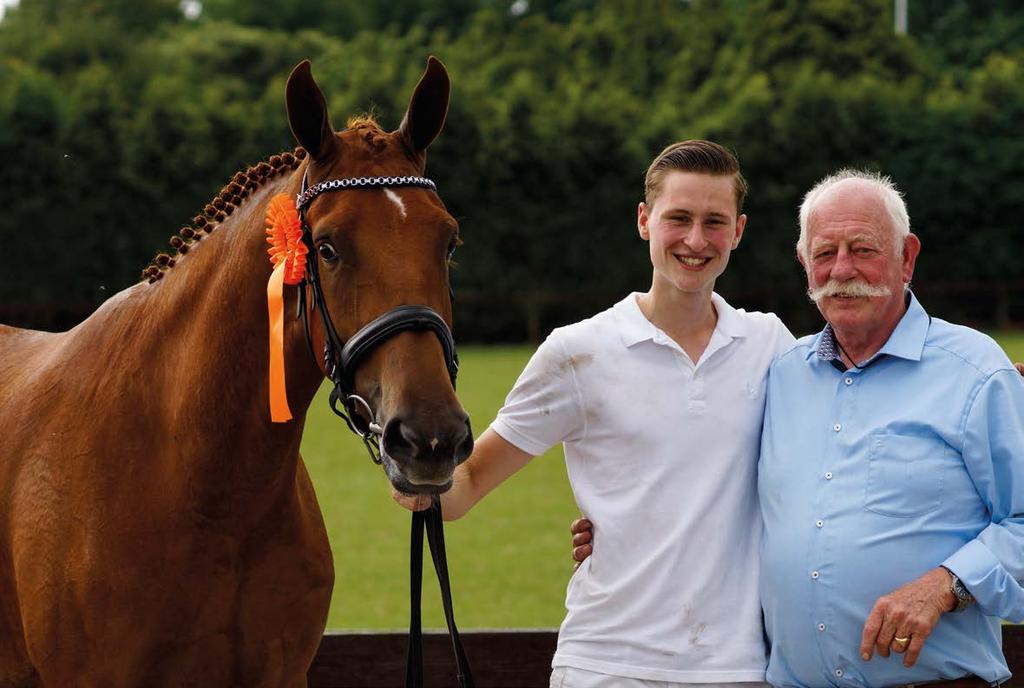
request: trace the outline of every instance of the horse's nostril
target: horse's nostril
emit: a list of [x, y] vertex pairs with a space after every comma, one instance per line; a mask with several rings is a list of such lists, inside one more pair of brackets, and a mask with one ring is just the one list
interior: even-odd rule
[[395, 418], [388, 422], [383, 433], [382, 442], [385, 453], [394, 459], [405, 460], [413, 458], [417, 454], [416, 437], [415, 432], [399, 419]]
[[436, 427], [422, 428], [417, 425], [415, 417], [408, 423], [395, 417], [386, 424], [382, 439], [382, 446], [386, 454], [400, 463], [407, 464], [412, 461], [438, 462], [442, 464], [453, 461], [457, 464], [465, 460], [473, 450], [473, 438], [468, 418], [464, 416], [455, 418], [448, 422]]
[[456, 463], [461, 463], [467, 459], [472, 452], [474, 446], [474, 442], [470, 423], [468, 418], [461, 430], [455, 438], [453, 443]]

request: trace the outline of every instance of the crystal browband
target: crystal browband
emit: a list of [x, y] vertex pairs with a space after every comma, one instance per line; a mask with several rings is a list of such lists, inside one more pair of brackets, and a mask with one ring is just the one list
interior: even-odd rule
[[436, 184], [428, 178], [415, 176], [402, 176], [388, 177], [361, 177], [333, 179], [319, 183], [306, 189], [296, 197], [296, 208], [301, 210], [311, 202], [315, 197], [324, 192], [343, 189], [412, 186], [427, 188], [436, 191]]

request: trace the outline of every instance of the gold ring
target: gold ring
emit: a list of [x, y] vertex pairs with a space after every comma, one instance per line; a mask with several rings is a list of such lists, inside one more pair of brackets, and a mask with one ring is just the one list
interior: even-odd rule
[[893, 641], [900, 644], [905, 644], [909, 642], [909, 637], [905, 638], [894, 637]]

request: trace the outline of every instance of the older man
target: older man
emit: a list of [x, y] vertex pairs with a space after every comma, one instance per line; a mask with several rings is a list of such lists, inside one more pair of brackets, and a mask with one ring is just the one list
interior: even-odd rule
[[760, 592], [771, 649], [767, 678], [775, 686], [896, 686], [962, 679], [956, 685], [996, 685], [1010, 676], [1001, 648], [1000, 619], [1024, 620], [1024, 383], [995, 342], [979, 332], [931, 317], [908, 289], [922, 243], [909, 230], [909, 220], [901, 196], [886, 177], [845, 170], [820, 182], [808, 193], [801, 208], [798, 253], [808, 275], [809, 293], [828, 323], [821, 333], [800, 340], [795, 348], [779, 357], [770, 368], [759, 472], [759, 494], [764, 526], [761, 556]]

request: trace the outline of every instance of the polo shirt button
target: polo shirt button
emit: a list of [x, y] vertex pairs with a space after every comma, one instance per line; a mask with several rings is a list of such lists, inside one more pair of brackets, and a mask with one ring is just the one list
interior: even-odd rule
[[853, 382], [852, 378], [848, 377], [844, 379], [844, 381], [846, 385], [851, 385]]
[[830, 480], [834, 477], [833, 476], [832, 472], [826, 472], [824, 475], [824, 476], [826, 480]]
[[834, 431], [839, 432], [841, 429], [841, 424], [837, 423], [833, 426]]
[[814, 571], [812, 572], [811, 573], [811, 578], [815, 580], [817, 580], [818, 579], [820, 574], [819, 573], [818, 571]]
[[819, 623], [817, 627], [820, 632], [824, 632], [826, 629], [826, 625], [822, 623]]
[[843, 676], [843, 672], [842, 669], [837, 668], [834, 673], [836, 677], [841, 677]]
[[821, 528], [823, 527], [823, 521], [821, 520], [817, 520], [815, 523], [816, 527]]

